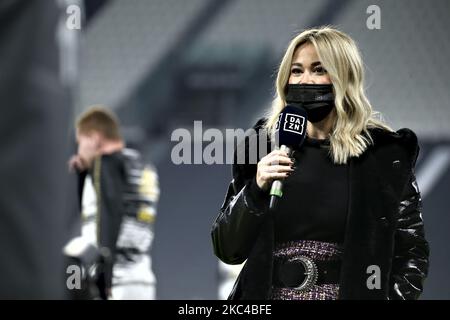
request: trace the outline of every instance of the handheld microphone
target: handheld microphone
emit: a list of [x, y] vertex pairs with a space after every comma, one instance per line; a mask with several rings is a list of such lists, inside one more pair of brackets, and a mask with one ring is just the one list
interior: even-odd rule
[[[306, 135], [307, 117], [307, 112], [303, 107], [299, 106], [287, 105], [280, 114], [275, 129], [276, 145], [281, 150], [286, 151], [289, 157], [291, 156], [293, 149], [298, 148], [303, 144]], [[271, 197], [269, 206], [270, 210], [275, 209], [278, 201], [282, 196], [283, 184], [281, 180], [275, 180], [272, 184], [270, 192]]]

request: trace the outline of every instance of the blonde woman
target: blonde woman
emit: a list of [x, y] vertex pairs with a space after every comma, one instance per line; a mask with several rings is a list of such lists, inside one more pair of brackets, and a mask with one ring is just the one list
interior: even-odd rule
[[[416, 299], [420, 296], [428, 270], [429, 247], [424, 235], [421, 198], [414, 171], [419, 149], [416, 135], [409, 129], [392, 130], [377, 117], [364, 93], [363, 84], [363, 65], [360, 54], [353, 40], [341, 31], [327, 27], [305, 30], [291, 41], [280, 65], [276, 82], [276, 97], [267, 117], [260, 120], [254, 127], [254, 134], [246, 137], [244, 150], [248, 154], [250, 139], [273, 132], [279, 114], [287, 104], [300, 104], [306, 109], [308, 116], [306, 140], [290, 157], [285, 152], [276, 149], [259, 159], [257, 164], [233, 164], [233, 177], [219, 215], [212, 226], [212, 237], [215, 254], [225, 263], [234, 264], [246, 262], [228, 299], [275, 299], [298, 300], [339, 299]], [[275, 211], [269, 211], [269, 187], [275, 179], [284, 180], [283, 197]]]

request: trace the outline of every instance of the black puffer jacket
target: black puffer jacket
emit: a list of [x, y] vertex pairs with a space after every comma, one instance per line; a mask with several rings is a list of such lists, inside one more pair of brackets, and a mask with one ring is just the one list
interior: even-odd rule
[[[415, 177], [414, 169], [419, 150], [417, 138], [413, 131], [405, 128], [392, 133], [378, 128], [369, 130], [374, 142], [359, 158], [354, 157], [349, 160], [350, 171], [349, 184], [350, 199], [344, 245], [344, 253], [340, 278], [339, 299], [417, 299], [421, 293], [428, 270], [429, 247], [424, 235], [421, 198]], [[247, 260], [231, 293], [229, 299], [269, 299], [271, 291], [274, 237], [273, 220], [268, 213], [268, 197], [255, 186], [256, 164], [233, 164], [233, 177], [219, 214], [212, 228], [212, 238], [215, 254], [224, 262], [230, 264], [238, 264]], [[366, 268], [371, 265], [380, 266], [381, 276], [381, 288], [369, 290], [366, 283], [369, 275]], [[265, 120], [261, 119], [254, 127], [258, 134], [246, 135], [244, 151], [248, 153], [249, 142], [263, 132], [261, 128]]]

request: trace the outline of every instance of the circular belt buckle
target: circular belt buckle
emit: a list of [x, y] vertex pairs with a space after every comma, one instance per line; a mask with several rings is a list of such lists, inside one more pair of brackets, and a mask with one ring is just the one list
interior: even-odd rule
[[307, 291], [313, 287], [317, 282], [318, 275], [318, 271], [317, 266], [312, 259], [309, 258], [304, 256], [299, 256], [289, 261], [297, 261], [301, 262], [305, 270], [305, 278], [302, 283], [298, 286], [293, 288], [292, 289], [300, 291]]

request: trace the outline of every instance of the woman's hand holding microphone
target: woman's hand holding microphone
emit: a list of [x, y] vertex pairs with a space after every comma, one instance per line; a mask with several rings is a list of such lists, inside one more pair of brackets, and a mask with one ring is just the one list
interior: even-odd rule
[[265, 191], [269, 190], [271, 185], [274, 180], [282, 180], [289, 176], [294, 170], [294, 159], [289, 157], [285, 151], [279, 150], [274, 150], [265, 156], [258, 162], [257, 166], [256, 181], [258, 186], [261, 190]]

